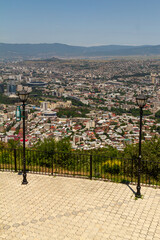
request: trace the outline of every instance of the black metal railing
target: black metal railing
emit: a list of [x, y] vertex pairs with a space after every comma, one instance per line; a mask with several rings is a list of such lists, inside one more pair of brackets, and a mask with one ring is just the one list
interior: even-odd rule
[[[130, 183], [137, 184], [138, 164], [138, 159], [110, 158], [103, 154], [99, 155], [86, 153], [84, 152], [80, 153], [74, 152], [61, 152], [49, 151], [26, 150], [26, 171], [28, 172], [40, 174], [56, 175], [71, 176], [88, 178], [93, 179], [100, 179], [110, 181], [125, 183]], [[22, 149], [4, 149], [6, 148], [0, 150], [0, 171], [12, 171], [19, 172], [23, 170], [23, 153]], [[142, 159], [141, 164], [141, 184], [145, 185], [154, 186], [160, 187], [160, 161], [146, 161]]]

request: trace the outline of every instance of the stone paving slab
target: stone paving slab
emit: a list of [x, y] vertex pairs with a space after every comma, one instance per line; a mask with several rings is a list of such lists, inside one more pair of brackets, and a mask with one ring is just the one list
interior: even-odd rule
[[13, 240], [72, 240], [116, 240], [152, 240], [160, 240], [160, 189], [155, 189], [147, 187], [142, 187], [143, 199], [135, 200], [134, 194], [131, 190], [136, 190], [136, 186], [130, 186], [130, 189], [127, 185], [108, 182], [74, 178], [46, 176], [45, 175], [27, 174], [29, 185], [21, 185], [22, 176], [15, 173], [0, 172], [0, 239]]

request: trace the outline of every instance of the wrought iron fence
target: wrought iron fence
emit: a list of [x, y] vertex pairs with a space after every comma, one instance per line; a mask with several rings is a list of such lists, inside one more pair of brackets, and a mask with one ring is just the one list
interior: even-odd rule
[[[110, 158], [105, 155], [101, 154], [102, 155], [84, 153], [70, 152], [53, 152], [55, 151], [46, 152], [34, 150], [26, 150], [26, 171], [32, 173], [54, 175], [58, 175], [80, 177], [88, 178], [93, 179], [100, 179], [108, 181], [112, 181], [116, 182], [137, 184], [138, 164], [138, 159]], [[5, 149], [0, 149], [0, 171], [12, 171], [19, 172], [23, 170], [23, 151], [20, 149]], [[160, 187], [160, 162], [156, 161], [149, 161], [141, 160], [141, 184]]]

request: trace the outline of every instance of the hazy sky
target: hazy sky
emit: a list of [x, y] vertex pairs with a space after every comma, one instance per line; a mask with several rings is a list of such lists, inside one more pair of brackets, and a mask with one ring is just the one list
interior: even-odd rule
[[7, 43], [66, 43], [66, 44], [83, 46], [117, 44], [139, 45], [150, 44], [160, 44], [160, 0], [79, 0], [0, 0], [0, 42]]

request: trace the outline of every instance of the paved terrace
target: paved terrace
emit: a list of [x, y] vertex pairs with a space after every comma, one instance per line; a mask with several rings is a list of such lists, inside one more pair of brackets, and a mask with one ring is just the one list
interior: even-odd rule
[[142, 187], [142, 193], [145, 198], [136, 200], [131, 189], [136, 190], [135, 186], [129, 186], [122, 184], [91, 180], [74, 178], [46, 176], [33, 174], [28, 174], [29, 185], [21, 185], [22, 176], [15, 173], [0, 172], [0, 239], [25, 240], [52, 240], [56, 239], [71, 240], [81, 239], [85, 240], [89, 239], [98, 240], [118, 239], [127, 240], [135, 239], [142, 240], [160, 239], [160, 189], [155, 189], [147, 187]]

